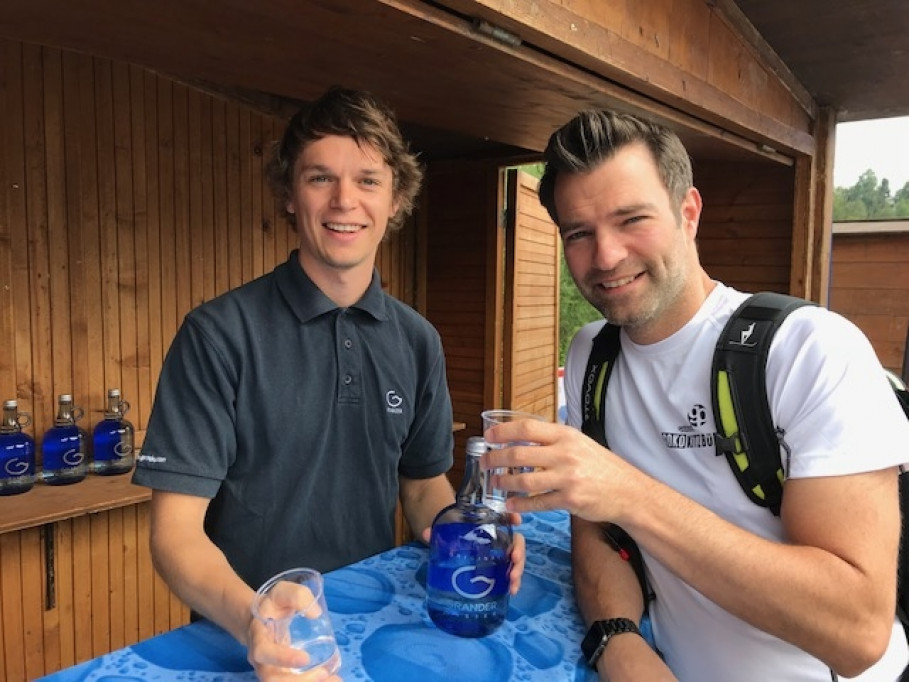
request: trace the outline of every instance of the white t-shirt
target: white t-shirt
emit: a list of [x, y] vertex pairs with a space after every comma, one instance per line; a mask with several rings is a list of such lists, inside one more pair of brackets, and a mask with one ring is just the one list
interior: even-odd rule
[[[716, 341], [726, 321], [747, 295], [718, 283], [694, 318], [671, 337], [650, 345], [636, 345], [621, 332], [622, 354], [610, 378], [605, 411], [608, 443], [616, 454], [731, 522], [767, 539], [783, 541], [783, 529], [779, 518], [749, 500], [742, 491], [725, 457], [716, 457], [710, 387], [711, 365]], [[785, 431], [784, 439], [792, 452], [786, 477], [796, 478], [851, 474], [901, 465], [908, 461], [909, 426], [867, 338], [847, 319], [820, 307], [803, 307], [790, 314], [773, 339], [767, 363], [767, 389], [774, 423]], [[795, 647], [753, 627], [714, 604], [643, 551], [648, 576], [658, 598], [650, 605], [655, 642], [680, 682], [751, 682], [811, 680], [830, 682], [830, 672], [824, 664]], [[582, 420], [580, 396], [592, 340], [605, 323], [601, 321], [584, 326], [572, 341], [566, 361], [567, 424], [580, 428]], [[855, 680], [894, 682], [906, 666], [909, 656], [902, 626], [895, 618], [890, 647], [881, 661]]]

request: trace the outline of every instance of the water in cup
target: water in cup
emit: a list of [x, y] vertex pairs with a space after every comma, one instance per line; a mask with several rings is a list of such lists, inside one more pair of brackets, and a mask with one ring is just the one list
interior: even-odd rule
[[269, 579], [257, 592], [252, 609], [254, 616], [266, 625], [277, 643], [304, 651], [309, 655], [310, 661], [305, 666], [293, 669], [297, 674], [320, 667], [333, 674], [340, 669], [341, 659], [324, 596], [323, 578], [319, 572], [309, 568], [298, 568], [283, 572]]
[[[542, 417], [531, 413], [505, 409], [484, 410], [481, 414], [484, 432], [493, 426], [501, 423], [531, 419], [529, 420], [545, 421]], [[505, 502], [508, 497], [521, 495], [522, 493], [508, 493], [504, 490], [491, 486], [491, 476], [498, 473], [506, 473], [503, 468], [485, 471], [485, 494], [484, 503], [498, 511], [505, 511]], [[534, 442], [524, 441], [513, 441], [502, 443], [485, 443], [489, 449], [501, 449], [521, 445], [538, 445]], [[533, 471], [534, 467], [513, 467], [509, 473], [528, 473]]]

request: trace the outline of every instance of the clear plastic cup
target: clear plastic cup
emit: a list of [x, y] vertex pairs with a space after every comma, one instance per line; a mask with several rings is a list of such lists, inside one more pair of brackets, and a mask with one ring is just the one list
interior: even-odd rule
[[269, 579], [258, 589], [252, 608], [252, 614], [268, 628], [277, 643], [305, 651], [311, 659], [307, 665], [293, 669], [296, 674], [322, 667], [333, 675], [340, 669], [341, 659], [325, 600], [323, 577], [318, 571], [308, 568], [295, 568], [281, 573]]
[[[542, 416], [526, 412], [504, 409], [493, 409], [481, 412], [484, 433], [488, 429], [495, 425], [503, 423], [530, 419], [540, 421], [546, 421]], [[487, 505], [499, 511], [505, 511], [505, 502], [508, 497], [523, 495], [522, 493], [508, 492], [502, 489], [492, 487], [490, 483], [492, 474], [504, 473], [503, 468], [485, 471], [484, 500]], [[537, 445], [537, 443], [528, 441], [514, 441], [499, 443], [485, 443], [488, 449], [502, 449], [519, 445]], [[533, 467], [514, 467], [510, 473], [524, 473], [533, 471]]]

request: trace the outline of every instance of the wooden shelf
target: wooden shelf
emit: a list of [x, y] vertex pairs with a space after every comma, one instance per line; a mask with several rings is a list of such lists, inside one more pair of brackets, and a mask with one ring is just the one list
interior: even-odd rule
[[51, 486], [37, 482], [29, 492], [7, 496], [0, 496], [0, 534], [55, 522], [60, 520], [103, 511], [151, 500], [151, 489], [131, 484], [132, 472], [126, 474], [110, 476], [88, 475], [82, 482], [61, 486]]

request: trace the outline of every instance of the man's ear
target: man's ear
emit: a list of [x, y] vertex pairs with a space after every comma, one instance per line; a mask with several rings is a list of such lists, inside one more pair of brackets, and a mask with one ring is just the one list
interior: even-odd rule
[[682, 222], [682, 226], [689, 234], [692, 239], [697, 235], [698, 226], [703, 204], [701, 196], [696, 187], [690, 187], [685, 194], [680, 205], [680, 215]]

